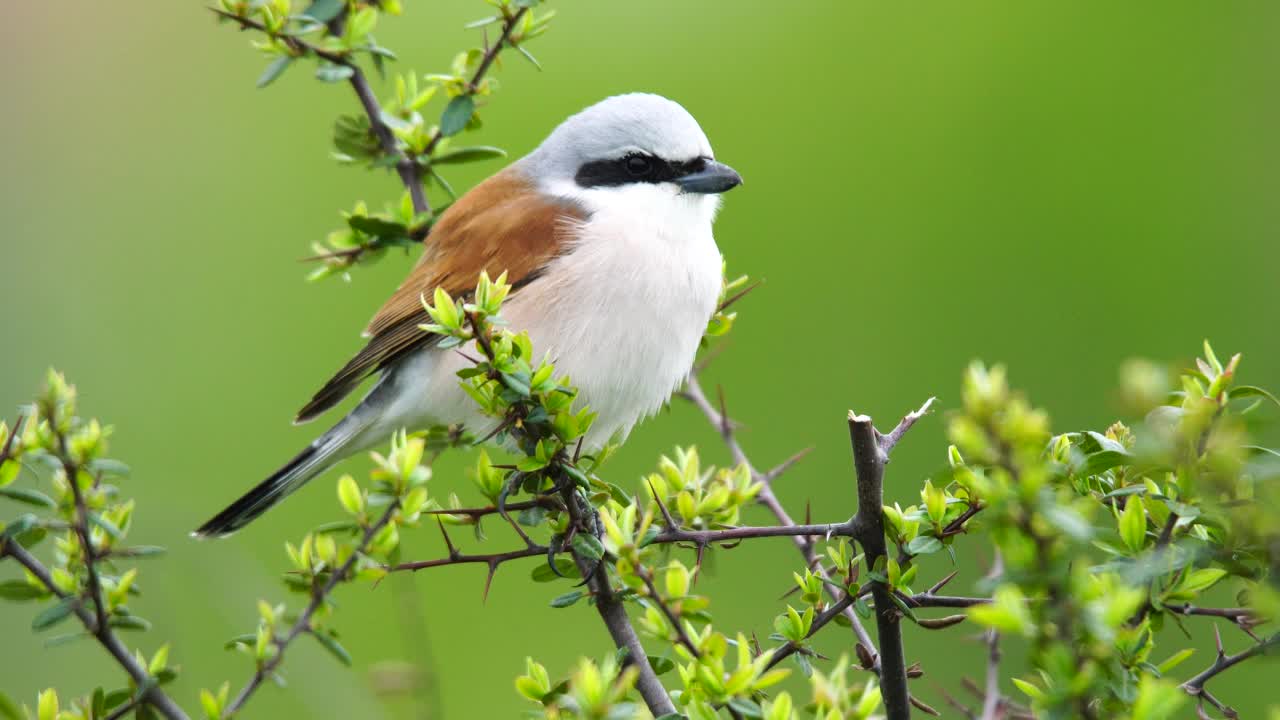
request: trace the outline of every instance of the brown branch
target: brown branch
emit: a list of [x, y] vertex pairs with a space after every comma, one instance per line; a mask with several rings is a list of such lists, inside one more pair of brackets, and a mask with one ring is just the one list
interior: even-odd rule
[[650, 597], [671, 624], [675, 632], [678, 642], [686, 647], [694, 658], [701, 658], [701, 653], [697, 646], [688, 635], [683, 626], [680, 619], [675, 613], [667, 602], [663, 599], [656, 586], [651, 572], [643, 565], [637, 565], [636, 570], [646, 587]]
[[[860, 527], [859, 542], [864, 552], [867, 565], [874, 568], [878, 560], [888, 558], [883, 525], [883, 482], [884, 468], [888, 458], [880, 443], [882, 437], [875, 428], [871, 418], [850, 412], [848, 419], [851, 444], [853, 450], [858, 508], [854, 520]], [[871, 580], [870, 585], [874, 600], [881, 660], [881, 689], [888, 720], [907, 720], [910, 716], [910, 703], [901, 628], [896, 606], [892, 599], [892, 588], [881, 580]], [[909, 414], [902, 423], [914, 422]]]
[[[1003, 703], [1000, 688], [1000, 664], [1001, 660], [1000, 635], [995, 629], [989, 629], [986, 634], [986, 641], [988, 652], [985, 695], [982, 712], [981, 720], [1000, 720]], [[992, 566], [988, 577], [994, 579], [1000, 577], [1003, 573], [1003, 562], [1002, 555], [997, 548], [994, 555]]]
[[235, 715], [267, 678], [271, 677], [283, 661], [288, 646], [300, 635], [312, 632], [311, 621], [314, 614], [326, 601], [335, 588], [346, 579], [375, 536], [389, 523], [400, 505], [397, 499], [389, 505], [378, 520], [366, 530], [359, 543], [345, 563], [337, 569], [320, 589], [312, 593], [311, 599], [287, 634], [274, 642], [275, 652], [270, 659], [260, 664], [246, 685], [224, 711], [223, 718], [229, 718]]
[[154, 678], [112, 631], [109, 625], [99, 625], [94, 615], [85, 608], [84, 604], [60, 590], [54, 582], [47, 568], [13, 539], [0, 541], [0, 557], [7, 556], [11, 557], [30, 572], [47, 590], [64, 602], [73, 602], [72, 610], [83, 625], [126, 672], [138, 688], [148, 688], [142, 695], [146, 702], [159, 713], [170, 720], [188, 720], [187, 714], [154, 682]]
[[[836, 617], [852, 607], [856, 598], [847, 594], [834, 604], [815, 617], [810, 629], [804, 639], [807, 640], [813, 636]], [[774, 650], [765, 669], [772, 668], [788, 657], [798, 652], [805, 652], [802, 643], [788, 641], [787, 643]]]
[[1233, 709], [1222, 704], [1208, 692], [1205, 686], [1214, 677], [1236, 665], [1258, 655], [1266, 654], [1276, 647], [1280, 645], [1280, 633], [1275, 633], [1246, 649], [1233, 655], [1226, 655], [1223, 649], [1220, 636], [1215, 625], [1215, 633], [1217, 641], [1217, 655], [1213, 664], [1181, 685], [1182, 689], [1192, 696], [1209, 702], [1230, 718], [1238, 717]]
[[[570, 549], [572, 556], [588, 588], [596, 599], [595, 607], [616, 647], [626, 653], [628, 662], [637, 670], [636, 688], [652, 715], [656, 718], [677, 713], [674, 704], [650, 663], [647, 654], [630, 621], [623, 603], [615, 594], [607, 571], [603, 566], [604, 560], [593, 561]], [[580, 515], [575, 503], [576, 485], [570, 483], [562, 492], [562, 497], [571, 520], [571, 529], [590, 531], [599, 523], [596, 518], [585, 518]]]

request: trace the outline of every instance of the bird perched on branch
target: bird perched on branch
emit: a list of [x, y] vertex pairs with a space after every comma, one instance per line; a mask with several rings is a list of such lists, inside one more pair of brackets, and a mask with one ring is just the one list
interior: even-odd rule
[[742, 183], [737, 171], [715, 160], [711, 146], [695, 119], [678, 103], [652, 94], [627, 94], [606, 99], [563, 121], [536, 150], [473, 188], [445, 211], [428, 235], [420, 261], [367, 327], [368, 344], [324, 385], [296, 417], [306, 423], [334, 406], [374, 373], [380, 378], [354, 409], [273, 474], [195, 531], [199, 537], [224, 536], [239, 529], [339, 460], [380, 443], [399, 429], [458, 424], [483, 434], [496, 420], [484, 416], [461, 388], [456, 373], [467, 361], [453, 350], [438, 348], [439, 337], [418, 328], [428, 320], [421, 301], [439, 287], [456, 296], [468, 293], [483, 270], [495, 277], [505, 271], [513, 287], [502, 314], [513, 329], [527, 331], [537, 352], [548, 352], [559, 371], [571, 377], [582, 399], [599, 415], [583, 441], [586, 449], [596, 449], [659, 409], [689, 374], [700, 339], [716, 306], [722, 282], [721, 258], [711, 231], [721, 194]]

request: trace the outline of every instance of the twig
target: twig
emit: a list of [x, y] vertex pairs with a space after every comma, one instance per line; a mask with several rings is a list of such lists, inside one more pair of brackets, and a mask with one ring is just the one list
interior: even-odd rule
[[667, 619], [674, 629], [678, 641], [687, 648], [694, 658], [701, 658], [701, 653], [697, 646], [688, 635], [679, 618], [661, 596], [655, 584], [651, 573], [642, 565], [638, 565], [636, 569], [638, 574], [647, 588], [650, 597]]
[[[989, 629], [986, 634], [986, 640], [988, 652], [985, 695], [981, 720], [1001, 720], [999, 715], [1002, 705], [1002, 699], [1000, 691], [1000, 670], [1001, 652], [999, 643], [1001, 635], [994, 629]], [[1003, 572], [1003, 562], [1001, 553], [996, 549], [989, 577], [998, 578]]]
[[[570, 549], [572, 556], [588, 588], [594, 594], [596, 609], [618, 649], [625, 651], [629, 663], [637, 669], [636, 687], [652, 715], [656, 718], [676, 713], [675, 706], [648, 659], [647, 655], [628, 617], [622, 601], [615, 595], [607, 573], [600, 565]], [[590, 527], [580, 515], [574, 501], [576, 485], [568, 485], [561, 494], [574, 528]]]
[[[357, 96], [384, 153], [389, 156], [398, 158], [395, 167], [400, 179], [409, 193], [415, 214], [429, 213], [431, 209], [425, 194], [423, 178], [423, 165], [416, 160], [401, 153], [393, 133], [382, 119], [382, 109], [362, 70], [349, 53], [329, 51], [292, 35], [274, 33], [263, 24], [250, 18], [216, 8], [209, 9], [217, 15], [235, 22], [243, 29], [250, 29], [265, 33], [282, 42], [298, 55], [310, 54], [329, 62], [353, 70], [348, 81]], [[487, 48], [475, 72], [468, 83], [468, 92], [473, 94], [503, 47], [509, 44], [511, 33], [529, 9], [522, 8], [503, 20], [502, 28], [498, 41]], [[426, 146], [424, 153], [429, 157], [444, 137], [438, 128]]]
[[312, 594], [311, 599], [287, 634], [275, 642], [275, 653], [270, 659], [260, 664], [246, 685], [222, 714], [224, 719], [235, 715], [267, 678], [271, 676], [283, 661], [288, 646], [300, 635], [312, 632], [311, 621], [313, 615], [326, 601], [336, 586], [345, 580], [373, 539], [390, 521], [400, 506], [397, 499], [389, 505], [378, 520], [366, 530], [360, 542], [343, 565], [337, 569], [320, 589]]
[[1192, 696], [1208, 701], [1227, 716], [1233, 718], [1237, 716], [1234, 710], [1224, 705], [1209, 693], [1204, 686], [1214, 677], [1236, 665], [1258, 655], [1263, 655], [1280, 645], [1280, 632], [1273, 634], [1245, 650], [1233, 655], [1226, 655], [1222, 647], [1221, 638], [1215, 625], [1215, 632], [1217, 643], [1217, 655], [1212, 665], [1182, 684], [1182, 689]]
[[[820, 630], [835, 618], [853, 605], [855, 601], [854, 597], [847, 594], [837, 602], [814, 618], [810, 631], [805, 635], [806, 640], [814, 636]], [[802, 644], [789, 640], [787, 643], [774, 650], [765, 669], [772, 668], [791, 655], [802, 650]]]
[[[523, 7], [509, 17], [504, 18], [499, 36], [496, 42], [486, 48], [483, 56], [468, 84], [467, 91], [474, 95], [479, 85], [503, 48], [509, 44], [511, 35], [514, 29], [528, 11], [528, 7]], [[424, 149], [424, 154], [430, 155], [444, 137], [438, 128]]]
[[[771, 472], [762, 474], [755, 469], [738, 442], [734, 432], [734, 424], [725, 412], [719, 411], [708, 400], [695, 373], [689, 377], [683, 396], [695, 405], [718, 431], [735, 464], [745, 465], [754, 479], [762, 484], [762, 489], [756, 499], [765, 506], [783, 526], [796, 525], [773, 492], [772, 482], [778, 475]], [[794, 542], [808, 565], [823, 577], [824, 585], [833, 601], [839, 600], [820, 564], [814, 544], [803, 536], [794, 536]], [[875, 650], [875, 644], [856, 613], [847, 608], [844, 614], [849, 621], [856, 638], [873, 655], [873, 671], [879, 673], [880, 656]]]
[[[73, 496], [77, 514], [73, 529], [82, 547], [87, 577], [87, 585], [95, 610], [96, 630], [101, 631], [109, 628], [109, 619], [107, 609], [102, 594], [102, 587], [96, 565], [98, 560], [91, 538], [89, 527], [89, 514], [79, 482], [80, 468], [69, 453], [65, 435], [58, 431], [56, 438], [58, 453], [58, 458]], [[49, 411], [47, 417], [56, 417], [55, 413]]]
[[[132, 679], [137, 687], [147, 689], [143, 696], [146, 702], [159, 713], [170, 720], [188, 720], [188, 716], [155, 682], [151, 675], [111, 630], [109, 625], [97, 626], [96, 619], [80, 602], [76, 602], [71, 608], [83, 625], [108, 652]], [[14, 540], [0, 541], [0, 556], [8, 556], [13, 558], [39, 580], [44, 587], [64, 602], [73, 602], [72, 598], [57, 587], [46, 567]]]

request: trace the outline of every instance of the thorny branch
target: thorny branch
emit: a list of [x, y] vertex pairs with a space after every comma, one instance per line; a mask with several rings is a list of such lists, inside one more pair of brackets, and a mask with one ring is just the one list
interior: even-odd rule
[[388, 506], [378, 520], [367, 529], [349, 558], [335, 571], [321, 588], [313, 593], [311, 599], [287, 634], [282, 638], [275, 639], [273, 656], [259, 665], [246, 685], [224, 711], [223, 718], [229, 718], [235, 715], [267, 678], [271, 677], [282, 662], [288, 646], [301, 635], [313, 632], [312, 618], [316, 612], [329, 598], [334, 589], [347, 578], [376, 535], [389, 523], [399, 508], [399, 501], [395, 501]]
[[1226, 655], [1220, 634], [1215, 624], [1215, 636], [1217, 648], [1217, 655], [1212, 665], [1182, 684], [1182, 689], [1203, 703], [1207, 702], [1229, 718], [1238, 718], [1235, 710], [1221, 702], [1207, 690], [1206, 685], [1211, 679], [1230, 668], [1253, 657], [1270, 653], [1280, 645], [1280, 632], [1273, 634], [1238, 653], [1231, 655]]
[[188, 720], [187, 714], [157, 685], [148, 671], [112, 631], [110, 625], [99, 625], [93, 613], [86, 609], [81, 598], [73, 599], [57, 587], [48, 569], [36, 558], [13, 539], [0, 541], [0, 557], [9, 556], [25, 568], [50, 592], [64, 602], [73, 602], [72, 610], [84, 626], [126, 672], [138, 688], [147, 688], [142, 696], [146, 703], [169, 720]]
[[[708, 400], [695, 374], [691, 375], [682, 396], [694, 404], [718, 431], [734, 462], [746, 466], [754, 479], [764, 485], [757, 500], [770, 511], [782, 526], [792, 526], [796, 525], [773, 492], [772, 481], [781, 474], [781, 470], [794, 464], [796, 457], [788, 460], [778, 467], [761, 474], [749, 460], [736, 438], [734, 424], [723, 407], [723, 399], [719, 410]], [[804, 536], [794, 536], [794, 542], [808, 565], [821, 575], [833, 602], [838, 600], [832, 583], [821, 565], [814, 543]], [[857, 615], [850, 607], [843, 612], [850, 623], [858, 643], [871, 652], [873, 659], [873, 671], [879, 672], [880, 660], [873, 641]]]

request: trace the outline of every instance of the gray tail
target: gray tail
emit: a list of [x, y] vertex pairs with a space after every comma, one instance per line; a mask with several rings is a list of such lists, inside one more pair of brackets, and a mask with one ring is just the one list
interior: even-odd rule
[[304, 449], [277, 471], [191, 533], [196, 538], [225, 537], [245, 526], [346, 455], [341, 452], [367, 424], [356, 419], [354, 412]]

